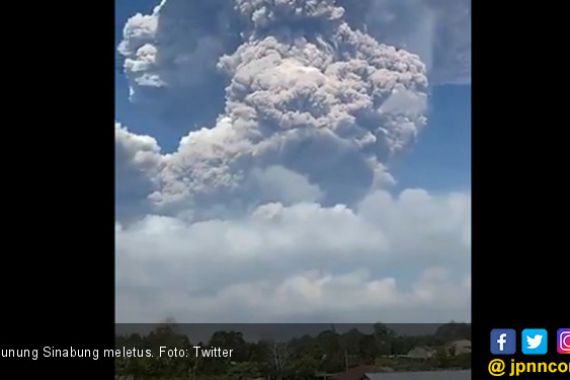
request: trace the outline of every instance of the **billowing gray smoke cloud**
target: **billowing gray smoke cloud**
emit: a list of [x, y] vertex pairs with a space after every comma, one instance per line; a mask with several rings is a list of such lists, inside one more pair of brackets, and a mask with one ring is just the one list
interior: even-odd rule
[[318, 28], [331, 25], [330, 20], [344, 18], [352, 28], [363, 30], [380, 42], [396, 46], [419, 55], [427, 67], [431, 83], [465, 83], [470, 81], [470, 0], [337, 0], [337, 6], [331, 1], [285, 1], [265, 2], [218, 0], [163, 0], [151, 15], [134, 15], [124, 27], [124, 38], [118, 49], [125, 58], [124, 69], [130, 84], [132, 101], [145, 103], [145, 109], [160, 113], [169, 124], [185, 131], [194, 125], [208, 123], [223, 105], [225, 78], [216, 69], [217, 60], [222, 53], [232, 51], [243, 42], [241, 32], [245, 28], [243, 15], [260, 32], [269, 25], [274, 32], [281, 26], [280, 33], [302, 29], [315, 32]]
[[389, 159], [412, 143], [426, 122], [425, 113], [428, 82], [424, 65], [417, 56], [390, 46], [382, 45], [364, 33], [352, 30], [342, 19], [343, 9], [334, 5], [334, 1], [290, 0], [236, 0], [236, 9], [248, 23], [245, 42], [232, 54], [221, 57], [217, 66], [231, 78], [226, 90], [225, 112], [213, 127], [191, 132], [182, 139], [177, 152], [163, 157], [163, 167], [156, 178], [160, 186], [149, 198], [158, 206], [172, 206], [210, 204], [227, 199], [229, 193], [234, 197], [247, 196], [246, 186], [253, 168], [279, 165], [305, 176], [309, 183], [320, 188], [325, 194], [325, 203], [349, 202], [369, 191], [370, 187], [393, 182], [385, 166]]
[[163, 161], [163, 157], [160, 153], [160, 148], [156, 140], [149, 136], [143, 136], [130, 133], [127, 128], [115, 123], [115, 171], [116, 185], [115, 189], [116, 199], [116, 212], [118, 220], [128, 220], [131, 216], [135, 217], [150, 207], [147, 197], [156, 187], [155, 181]]

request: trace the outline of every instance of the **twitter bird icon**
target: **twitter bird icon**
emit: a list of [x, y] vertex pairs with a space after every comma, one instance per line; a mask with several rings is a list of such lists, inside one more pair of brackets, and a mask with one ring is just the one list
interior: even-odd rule
[[522, 350], [523, 354], [528, 355], [545, 355], [548, 350], [548, 335], [546, 329], [526, 329], [522, 331]]

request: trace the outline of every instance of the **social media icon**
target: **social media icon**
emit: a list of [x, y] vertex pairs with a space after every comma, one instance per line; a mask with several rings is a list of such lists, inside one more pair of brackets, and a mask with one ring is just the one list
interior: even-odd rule
[[560, 354], [570, 354], [570, 328], [561, 328], [563, 329], [558, 329], [557, 334], [557, 352]]
[[543, 355], [547, 353], [548, 349], [548, 332], [544, 329], [525, 329], [522, 331], [521, 342], [522, 350], [523, 354], [528, 355]]
[[515, 330], [511, 329], [492, 329], [490, 337], [490, 349], [492, 354], [497, 355], [512, 355], [516, 353], [516, 334]]

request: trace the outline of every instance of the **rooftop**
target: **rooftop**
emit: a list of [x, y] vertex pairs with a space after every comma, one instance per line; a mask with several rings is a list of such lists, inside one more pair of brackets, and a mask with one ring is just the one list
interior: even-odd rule
[[364, 373], [364, 380], [471, 380], [471, 370], [463, 370], [461, 371], [440, 371], [418, 372], [405, 372], [383, 373]]

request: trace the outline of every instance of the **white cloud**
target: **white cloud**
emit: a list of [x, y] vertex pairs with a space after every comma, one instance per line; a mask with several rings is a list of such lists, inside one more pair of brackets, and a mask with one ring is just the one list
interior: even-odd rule
[[[443, 321], [451, 310], [458, 319], [469, 297], [468, 279], [470, 246], [463, 238], [464, 231], [470, 228], [470, 198], [468, 194], [433, 196], [421, 190], [408, 190], [395, 198], [381, 191], [370, 194], [355, 211], [345, 206], [323, 207], [315, 203], [300, 203], [287, 207], [277, 203], [261, 205], [246, 215], [230, 219], [214, 219], [192, 222], [173, 217], [149, 216], [138, 222], [117, 230], [118, 316], [120, 320], [146, 322], [171, 315], [180, 321], [312, 321], [325, 314], [349, 321], [389, 317], [396, 323], [413, 309], [415, 322]], [[146, 301], [153, 307], [144, 310]]]
[[352, 272], [334, 275], [317, 271], [301, 272], [276, 284], [269, 281], [263, 281], [230, 285], [214, 294], [202, 295], [193, 294], [181, 287], [169, 291], [146, 289], [144, 295], [130, 289], [119, 295], [124, 302], [118, 304], [119, 319], [125, 321], [156, 322], [164, 319], [166, 315], [187, 322], [234, 323], [265, 323], [269, 322], [322, 323], [330, 322], [365, 323], [380, 321], [392, 323], [440, 323], [452, 320], [469, 321], [469, 292], [451, 278], [429, 280], [423, 275], [413, 284], [411, 289], [405, 289], [392, 277], [373, 278], [365, 269]]

